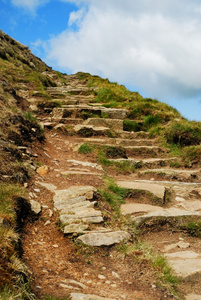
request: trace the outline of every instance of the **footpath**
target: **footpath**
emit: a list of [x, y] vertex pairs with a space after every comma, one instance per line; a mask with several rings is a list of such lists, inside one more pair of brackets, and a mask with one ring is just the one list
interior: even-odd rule
[[[34, 223], [27, 223], [23, 236], [24, 259], [28, 264], [30, 274], [33, 278], [32, 287], [40, 300], [46, 295], [75, 300], [124, 299], [128, 300], [143, 299], [179, 299], [194, 300], [201, 299], [201, 243], [199, 239], [188, 234], [186, 230], [186, 224], [194, 224], [201, 219], [201, 173], [199, 169], [189, 169], [175, 168], [176, 157], [172, 157], [153, 139], [149, 139], [146, 132], [127, 132], [123, 130], [123, 121], [127, 113], [126, 109], [107, 108], [94, 102], [93, 90], [78, 80], [75, 75], [70, 75], [66, 86], [48, 88], [48, 92], [56, 101], [62, 94], [62, 107], [46, 108], [46, 113], [40, 116], [40, 121], [46, 132], [46, 141], [44, 145], [36, 147], [35, 157], [38, 162], [34, 180], [28, 187], [31, 206], [38, 218]], [[124, 249], [135, 243], [139, 234], [142, 242], [151, 245], [153, 250], [166, 258], [175, 275], [180, 278], [180, 296], [174, 295], [158, 283], [156, 272], [141, 249], [134, 248], [128, 254]], [[120, 217], [115, 219], [110, 206], [102, 200], [99, 189], [103, 186], [107, 176], [112, 178], [116, 185], [131, 191], [120, 208]], [[106, 148], [111, 150], [116, 154], [108, 156], [106, 166], [98, 161], [95, 152]], [[130, 170], [135, 168], [135, 172], [121, 172], [113, 166], [128, 166]], [[85, 153], [79, 151], [84, 145], [95, 151]]]

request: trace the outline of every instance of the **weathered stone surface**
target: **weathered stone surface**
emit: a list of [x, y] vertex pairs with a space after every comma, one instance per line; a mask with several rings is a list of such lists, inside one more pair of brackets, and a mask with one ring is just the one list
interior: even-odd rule
[[65, 226], [64, 230], [64, 234], [79, 233], [81, 233], [87, 229], [88, 229], [88, 225], [82, 224], [71, 224], [67, 226]]
[[193, 294], [189, 294], [186, 296], [186, 300], [201, 300], [201, 295]]
[[82, 171], [74, 170], [71, 170], [67, 171], [61, 172], [61, 175], [65, 176], [70, 175], [85, 175], [98, 176], [102, 176], [105, 174], [96, 172], [91, 172], [88, 170]]
[[54, 203], [54, 207], [58, 210], [62, 210], [69, 207], [77, 206], [81, 205], [82, 207], [82, 203], [86, 200], [86, 197], [84, 196], [79, 196], [81, 197], [77, 197], [68, 199], [68, 198], [66, 199], [61, 197], [61, 200], [60, 197], [56, 198], [56, 201], [55, 199], [54, 197], [55, 202]]
[[37, 181], [36, 182], [36, 183], [44, 187], [50, 191], [55, 191], [57, 187], [55, 185], [48, 183]]
[[134, 189], [143, 190], [151, 192], [151, 193], [159, 198], [163, 199], [164, 197], [165, 191], [165, 187], [161, 185], [157, 184], [146, 183], [142, 182], [138, 182], [132, 181], [133, 182], [127, 181], [117, 181], [117, 185], [124, 188]]
[[179, 206], [180, 206], [187, 210], [200, 211], [201, 209], [201, 201], [197, 200], [199, 201], [185, 201], [179, 204]]
[[101, 215], [102, 215], [101, 211], [96, 210], [92, 209], [87, 209], [89, 210], [82, 211], [76, 212], [78, 213], [66, 214], [60, 215], [60, 220], [63, 225], [70, 223], [74, 220], [79, 220], [84, 221], [86, 219], [87, 221], [87, 218], [102, 217]]
[[124, 231], [115, 231], [117, 232], [103, 233], [91, 233], [85, 234], [79, 237], [78, 240], [83, 242], [84, 244], [92, 246], [101, 246], [105, 245], [107, 246], [119, 243], [124, 240], [128, 240], [130, 238], [130, 234]]
[[127, 203], [129, 204], [125, 204], [121, 205], [121, 210], [122, 214], [126, 215], [138, 213], [145, 213], [159, 211], [163, 211], [163, 208], [159, 206], [155, 206], [146, 204], [132, 203]]
[[34, 200], [30, 200], [31, 210], [34, 214], [38, 215], [41, 211], [42, 209], [41, 204]]
[[70, 296], [71, 296], [71, 300], [114, 300], [116, 299], [106, 298], [94, 295], [89, 295], [78, 293], [71, 293]]
[[87, 125], [91, 125], [97, 127], [109, 127], [111, 129], [119, 131], [119, 130], [123, 130], [123, 120], [118, 119], [114, 119], [98, 118], [89, 118], [82, 124]]
[[39, 167], [36, 171], [39, 175], [43, 176], [49, 173], [49, 169], [48, 166], [41, 166], [43, 167]]
[[168, 259], [168, 261], [171, 266], [178, 276], [186, 277], [193, 274], [197, 272], [201, 272], [201, 259], [195, 258], [193, 259], [182, 259], [172, 260]]
[[180, 251], [182, 252], [167, 253], [164, 255], [168, 258], [173, 258], [186, 259], [190, 259], [197, 258], [199, 255], [196, 253], [192, 251]]
[[161, 211], [153, 212], [148, 213], [148, 214], [136, 217], [132, 217], [134, 218], [132, 219], [138, 223], [139, 223], [142, 221], [146, 221], [147, 219], [154, 218], [159, 218], [163, 217], [168, 218], [175, 217], [192, 216], [200, 216], [200, 213], [198, 212], [189, 211], [185, 210], [181, 210], [173, 207], [171, 208], [165, 209]]
[[94, 187], [90, 186], [71, 186], [71, 187], [65, 190], [59, 190], [55, 191], [55, 194], [53, 200], [58, 203], [59, 202], [64, 202], [70, 199], [75, 198], [81, 196], [85, 196], [87, 200], [88, 199], [92, 199], [93, 198], [93, 194], [96, 190]]
[[103, 170], [102, 166], [96, 163], [86, 162], [74, 160], [67, 160], [68, 163], [71, 163], [72, 166], [77, 166], [81, 165], [81, 166], [93, 168], [97, 169], [101, 171], [103, 171]]
[[79, 134], [83, 134], [81, 135], [85, 136], [84, 131], [90, 132], [91, 135], [104, 135], [108, 133], [110, 129], [107, 127], [102, 127], [104, 126], [98, 127], [97, 127], [90, 125], [76, 125], [74, 128], [75, 132]]

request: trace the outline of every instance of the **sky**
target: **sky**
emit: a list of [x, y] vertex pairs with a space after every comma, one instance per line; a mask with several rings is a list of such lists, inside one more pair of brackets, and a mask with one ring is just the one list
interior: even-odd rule
[[178, 110], [182, 115], [190, 120], [201, 121], [201, 0], [0, 0], [0, 29], [30, 48], [32, 52], [56, 70], [69, 74], [75, 73], [79, 71], [88, 72], [124, 85], [131, 91], [138, 91], [142, 96], [156, 99], [169, 104]]

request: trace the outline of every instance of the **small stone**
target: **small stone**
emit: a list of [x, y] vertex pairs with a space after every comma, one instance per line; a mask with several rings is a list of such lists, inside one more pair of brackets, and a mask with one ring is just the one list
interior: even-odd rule
[[182, 241], [178, 242], [177, 246], [182, 249], [185, 249], [190, 247], [190, 244], [188, 243], [186, 243]]
[[113, 271], [112, 274], [112, 276], [116, 278], [120, 278], [120, 277], [117, 273]]
[[108, 280], [104, 282], [107, 284], [111, 284], [111, 281]]
[[56, 245], [51, 246], [55, 248], [56, 248], [60, 247], [59, 246], [55, 244]]
[[106, 267], [102, 267], [102, 270], [106, 270]]
[[111, 284], [111, 287], [116, 288], [118, 286], [115, 284]]
[[98, 278], [102, 280], [107, 278], [103, 275], [98, 275]]
[[156, 285], [153, 284], [152, 287], [154, 290], [156, 287]]
[[44, 226], [50, 225], [51, 223], [49, 220], [45, 222]]
[[34, 189], [35, 192], [40, 193], [40, 189]]
[[38, 215], [41, 211], [41, 204], [33, 200], [30, 200], [31, 210], [34, 214]]
[[49, 170], [50, 169], [46, 166], [41, 166], [43, 167], [39, 167], [36, 171], [39, 175], [43, 176], [47, 174], [48, 174]]
[[27, 188], [28, 187], [28, 183], [24, 183], [24, 187]]

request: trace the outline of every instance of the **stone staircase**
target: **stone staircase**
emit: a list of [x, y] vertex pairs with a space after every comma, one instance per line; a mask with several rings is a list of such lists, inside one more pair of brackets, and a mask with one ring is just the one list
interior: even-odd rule
[[[145, 204], [130, 198], [121, 207], [122, 214], [134, 221], [137, 227], [144, 230], [150, 228], [162, 230], [162, 224], [167, 223], [176, 230], [188, 222], [196, 222], [201, 219], [201, 174], [200, 170], [179, 169], [171, 168], [171, 164], [177, 160], [175, 157], [170, 157], [167, 150], [160, 146], [156, 140], [148, 138], [147, 132], [127, 132], [123, 130], [123, 121], [128, 113], [126, 109], [107, 108], [95, 102], [94, 90], [81, 83], [76, 77], [70, 76], [66, 86], [60, 87], [48, 88], [48, 93], [56, 100], [61, 100], [63, 106], [54, 108], [48, 117], [42, 117], [41, 121], [45, 127], [54, 129], [59, 124], [65, 127], [69, 135], [73, 135], [72, 150], [77, 151], [84, 142], [97, 148], [106, 147], [121, 147], [126, 152], [126, 157], [110, 158], [109, 161], [116, 163], [126, 162], [139, 168], [134, 174], [122, 175], [115, 175], [117, 185], [133, 191], [143, 191], [159, 199], [160, 205]], [[114, 231], [110, 228], [104, 226], [104, 219], [101, 211], [96, 207], [97, 203], [95, 197], [96, 190], [91, 186], [83, 186], [77, 187], [73, 186], [66, 190], [55, 190], [54, 201], [54, 207], [58, 210], [64, 234], [82, 235], [77, 239], [87, 245], [94, 246], [111, 245], [130, 238], [130, 234], [124, 231]], [[167, 247], [164, 253], [176, 274], [186, 277], [197, 272], [201, 272], [201, 251], [196, 250], [189, 253], [185, 248], [180, 251], [175, 247]], [[101, 166], [90, 161], [86, 162], [68, 160], [68, 162], [77, 166], [74, 171], [85, 176], [90, 173], [89, 165], [97, 170], [97, 176], [102, 176], [106, 173]], [[72, 174], [73, 170], [71, 165], [71, 170], [63, 171], [63, 175]], [[83, 295], [72, 299], [85, 299]], [[90, 231], [90, 224], [94, 224], [94, 228]], [[196, 264], [196, 268], [191, 267]]]

